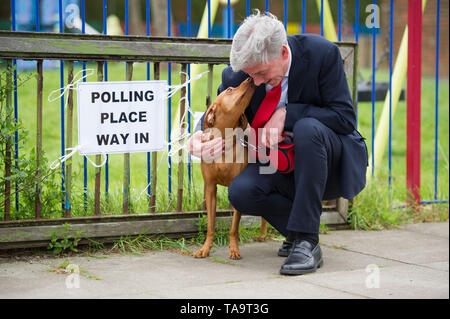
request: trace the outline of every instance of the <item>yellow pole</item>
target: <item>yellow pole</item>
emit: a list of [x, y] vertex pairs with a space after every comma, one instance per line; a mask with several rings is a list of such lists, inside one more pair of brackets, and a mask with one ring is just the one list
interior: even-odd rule
[[[324, 7], [323, 14], [323, 22], [324, 34], [327, 39], [333, 42], [337, 42], [338, 40], [337, 34], [335, 28], [333, 18], [331, 12], [331, 11], [328, 0], [323, 0]], [[321, 9], [321, 0], [316, 0], [316, 3], [319, 11], [319, 15], [320, 15]]]
[[[398, 103], [401, 91], [406, 75], [407, 69], [407, 64], [408, 32], [408, 28], [406, 25], [403, 35], [399, 51], [397, 55], [397, 60], [395, 64], [392, 76], [392, 99], [391, 116], [393, 120]], [[375, 155], [374, 160], [374, 165], [378, 168], [383, 157], [389, 132], [389, 108], [390, 92], [388, 91], [385, 99], [382, 113], [376, 132], [374, 143], [374, 151]], [[366, 176], [367, 180], [370, 180], [372, 176], [372, 153], [369, 159], [369, 165], [367, 169]], [[426, 0], [423, 0], [422, 5], [422, 11], [425, 11]], [[376, 169], [374, 174], [377, 175], [378, 171]]]

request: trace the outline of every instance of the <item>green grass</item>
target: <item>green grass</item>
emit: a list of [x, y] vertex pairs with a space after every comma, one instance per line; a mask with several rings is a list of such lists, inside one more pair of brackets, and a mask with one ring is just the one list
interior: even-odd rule
[[370, 181], [366, 187], [354, 200], [353, 206], [349, 213], [349, 220], [350, 224], [353, 229], [371, 230], [378, 230], [392, 228], [408, 223], [427, 222], [444, 221], [448, 220], [448, 204], [423, 205], [420, 207], [410, 207], [406, 205], [404, 201], [399, 199], [404, 197], [407, 192], [406, 187], [393, 188], [389, 189], [386, 181], [376, 178]]
[[[401, 100], [393, 121], [392, 184], [390, 190], [387, 182], [388, 170], [388, 163], [386, 154], [379, 169], [380, 174], [375, 183], [369, 185], [355, 200], [353, 211], [354, 226], [366, 229], [385, 227], [405, 222], [415, 218], [410, 213], [408, 218], [398, 216], [402, 210], [392, 210], [392, 206], [400, 206], [405, 204], [406, 194], [405, 188], [406, 162], [406, 102]], [[434, 200], [434, 79], [424, 78], [422, 82], [422, 91], [421, 196], [424, 200]], [[43, 109], [43, 147], [49, 164], [59, 157], [61, 152], [61, 124], [60, 101], [48, 102], [47, 98], [52, 90], [59, 89], [59, 70], [48, 70], [44, 72]], [[441, 80], [439, 95], [439, 138], [438, 199], [448, 199], [449, 168], [448, 164], [449, 146], [449, 129], [448, 125], [449, 111], [448, 80]], [[109, 156], [109, 196], [105, 197], [105, 170], [102, 168], [102, 180], [101, 209], [103, 215], [121, 214], [122, 206], [123, 154], [114, 154]], [[35, 146], [36, 122], [36, 79], [31, 79], [18, 89], [18, 109], [19, 117], [29, 132], [29, 138], [18, 152], [29, 153]], [[73, 168], [72, 216], [93, 215], [94, 205], [93, 195], [95, 170], [89, 163], [87, 167], [88, 174], [87, 211], [83, 208], [83, 157], [76, 155], [72, 159]], [[145, 188], [147, 185], [147, 153], [132, 153], [131, 158], [131, 213], [148, 213], [148, 208]], [[178, 165], [174, 163], [171, 168], [172, 176], [172, 194], [168, 192], [168, 169], [167, 157], [158, 152], [157, 187], [157, 212], [176, 211], [177, 177]], [[203, 210], [203, 183], [199, 163], [192, 163], [192, 181], [189, 186], [186, 167], [184, 168], [183, 197], [183, 207], [185, 211]], [[365, 136], [369, 152], [371, 148], [371, 102], [359, 102], [359, 131]], [[191, 108], [195, 111], [204, 111], [206, 107], [207, 76], [203, 76], [196, 85], [192, 93]], [[125, 81], [125, 63], [108, 63], [108, 80], [113, 81]], [[226, 188], [218, 186], [218, 209], [225, 209], [229, 207]], [[134, 67], [133, 80], [146, 80], [146, 65], [138, 62]], [[448, 204], [432, 206], [439, 212], [431, 214], [439, 220], [448, 218]], [[216, 66], [214, 69], [213, 98], [221, 81], [221, 71], [225, 66]], [[180, 84], [179, 68], [174, 64], [172, 71], [172, 84]], [[172, 119], [176, 116], [180, 93], [172, 97]], [[74, 94], [74, 144], [77, 144], [76, 94]], [[377, 102], [375, 112], [376, 126], [382, 110], [383, 102]], [[43, 217], [61, 217], [56, 212], [44, 208]], [[61, 189], [61, 180], [58, 175], [49, 187]], [[380, 70], [377, 74], [377, 81], [387, 79], [387, 73]], [[161, 79], [167, 79], [167, 71], [162, 64]], [[382, 222], [377, 222], [378, 210], [382, 210]], [[19, 219], [33, 212], [19, 212]], [[96, 70], [96, 64], [90, 62], [87, 66]], [[97, 81], [95, 74], [86, 81]], [[76, 65], [74, 74], [81, 69], [81, 65]], [[363, 74], [368, 74], [368, 70], [362, 70]], [[67, 69], [65, 75], [67, 83]]]

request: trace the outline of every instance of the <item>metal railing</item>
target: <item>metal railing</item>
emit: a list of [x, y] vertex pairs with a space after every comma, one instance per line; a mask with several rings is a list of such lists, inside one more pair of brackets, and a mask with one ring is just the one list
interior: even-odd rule
[[[72, 83], [73, 77], [74, 61], [96, 61], [97, 67], [98, 81], [105, 81], [104, 68], [106, 61], [125, 61], [127, 65], [126, 81], [133, 81], [133, 63], [140, 62], [153, 63], [155, 80], [160, 79], [160, 62], [179, 63], [181, 67], [181, 83], [185, 83], [188, 63], [200, 63], [209, 65], [208, 81], [207, 104], [211, 101], [212, 93], [212, 77], [213, 65], [228, 63], [231, 41], [227, 39], [205, 39], [123, 36], [62, 34], [48, 33], [18, 32], [2, 32], [0, 34], [0, 41], [3, 45], [0, 49], [0, 58], [8, 60], [8, 65], [12, 65], [12, 59], [30, 59], [37, 60], [37, 106], [36, 163], [38, 171], [42, 165], [42, 115], [43, 59], [55, 59], [64, 61], [68, 68], [67, 83]], [[352, 43], [341, 42], [339, 45], [355, 103], [356, 101], [356, 76], [356, 44]], [[73, 148], [73, 90], [68, 91], [67, 125], [66, 130], [61, 132], [61, 143], [66, 148]], [[65, 217], [71, 217], [71, 194], [73, 169], [71, 163], [67, 163], [62, 169], [64, 180], [65, 201], [64, 205]], [[124, 154], [123, 187], [123, 214], [128, 214], [130, 187], [130, 159], [129, 154]], [[156, 194], [156, 152], [151, 152], [151, 169], [148, 173], [150, 186], [149, 212], [155, 212]], [[177, 211], [182, 211], [184, 165], [178, 165]], [[95, 216], [100, 216], [100, 179], [101, 169], [96, 167], [95, 178]], [[36, 190], [35, 215], [36, 220], [41, 218], [40, 186], [38, 182]], [[180, 105], [180, 116], [184, 114], [186, 91], [185, 87], [181, 90]], [[9, 219], [9, 213], [6, 208], [4, 221]], [[96, 155], [96, 162], [100, 164], [100, 155]], [[180, 159], [184, 154], [180, 153]]]
[[[10, 70], [7, 86], [12, 85], [13, 89], [8, 91], [6, 104], [10, 106], [14, 105], [14, 119], [18, 122], [18, 114], [17, 77], [16, 60], [22, 59], [37, 60], [38, 87], [37, 92], [37, 122], [36, 149], [41, 150], [46, 147], [42, 143], [42, 110], [43, 60], [48, 59], [60, 60], [60, 86], [63, 87], [66, 79], [70, 82], [73, 77], [74, 61], [81, 61], [84, 70], [88, 61], [97, 62], [98, 81], [108, 81], [108, 61], [121, 61], [127, 63], [126, 80], [133, 80], [133, 64], [137, 62], [147, 62], [147, 80], [150, 80], [151, 64], [153, 64], [153, 79], [159, 79], [161, 63], [167, 63], [170, 71], [172, 63], [177, 64], [190, 76], [190, 63], [208, 64], [211, 72], [214, 65], [227, 63], [231, 39], [199, 39], [191, 37], [191, 1], [187, 0], [187, 38], [171, 38], [171, 2], [167, 1], [168, 7], [167, 16], [168, 32], [167, 37], [150, 37], [150, 2], [146, 0], [146, 36], [129, 36], [129, 22], [128, 1], [125, 0], [125, 36], [109, 36], [106, 21], [108, 10], [108, 0], [103, 0], [103, 35], [85, 35], [85, 0], [81, 0], [82, 34], [64, 34], [62, 0], [59, 0], [59, 33], [25, 32], [16, 32], [15, 14], [11, 15], [11, 28], [13, 32], [0, 32], [0, 59], [5, 59]], [[338, 42], [351, 89], [355, 107], [358, 115], [357, 85], [358, 43], [360, 39], [359, 21], [360, 1], [356, 0], [355, 5], [354, 42]], [[434, 199], [420, 201], [425, 204], [447, 202], [437, 197], [438, 174], [438, 113], [439, 51], [440, 1], [437, 0], [436, 31], [435, 150]], [[73, 97], [69, 91], [69, 108], [64, 110], [64, 96], [61, 97], [61, 156], [65, 155], [67, 148], [73, 146], [72, 135]], [[147, 181], [150, 185], [147, 191], [149, 197], [148, 212], [155, 213], [157, 184], [156, 175], [157, 152], [147, 153]], [[71, 178], [73, 169], [70, 164], [62, 163], [61, 168], [61, 189], [66, 197], [62, 205], [62, 211], [65, 217], [71, 217]], [[372, 28], [372, 136], [372, 159], [374, 158], [375, 120], [376, 45], [378, 33]], [[307, 2], [302, 0], [299, 15], [302, 33], [308, 32], [306, 22], [307, 5], [320, 5], [320, 34], [324, 36], [325, 0]], [[178, 165], [177, 211], [182, 212], [183, 185], [184, 173], [187, 166], [188, 188], [192, 178], [192, 164], [189, 159], [187, 165]], [[393, 56], [393, 31], [394, 1], [390, 0], [389, 35], [389, 88], [392, 92]], [[96, 169], [95, 180], [95, 216], [102, 216], [99, 203], [101, 192], [101, 169]], [[392, 178], [392, 115], [389, 119], [389, 137], [388, 152], [389, 186]], [[9, 159], [5, 165], [11, 167], [18, 158], [18, 137], [16, 132], [14, 150], [12, 145], [7, 145]], [[130, 189], [129, 178], [130, 161], [129, 155], [124, 154], [123, 186], [126, 191]], [[343, 25], [342, 0], [338, 0], [337, 25], [337, 39], [342, 40]], [[213, 92], [212, 72], [208, 73], [206, 101], [210, 103]], [[83, 182], [85, 201], [88, 187], [87, 162], [84, 158], [83, 169]], [[104, 191], [106, 195], [109, 191], [109, 164], [107, 160], [104, 170]], [[208, 26], [208, 38], [212, 35], [211, 14], [211, 0], [207, 0]], [[227, 37], [232, 38], [232, 27], [230, 19], [230, 2], [227, 3]], [[124, 192], [123, 199], [122, 214], [128, 214], [128, 192]], [[172, 193], [172, 170], [170, 164], [167, 172], [168, 182], [168, 193]], [[287, 26], [288, 0], [283, 0], [283, 22]], [[10, 201], [4, 204], [4, 221], [9, 220]], [[41, 218], [39, 197], [36, 196], [35, 217]], [[191, 93], [189, 87], [180, 94], [187, 97], [190, 104]], [[246, 15], [250, 15], [251, 0], [245, 2]], [[169, 119], [171, 119], [172, 102], [169, 98], [168, 105]], [[171, 137], [171, 121], [167, 121], [169, 142]], [[13, 186], [6, 182], [5, 193], [11, 192]], [[192, 120], [188, 112], [188, 131], [190, 134]], [[172, 84], [172, 72], [168, 71], [168, 85]], [[15, 0], [11, 0], [11, 11], [15, 13]], [[41, 155], [38, 150], [36, 162], [39, 167]], [[269, 1], [266, 0], [264, 10], [269, 11]], [[36, 31], [40, 31], [38, 17], [36, 23]], [[180, 80], [183, 84], [187, 79], [181, 75]], [[38, 196], [40, 188], [38, 184], [35, 192]], [[372, 162], [373, 173], [377, 166]], [[15, 198], [18, 210], [18, 194]], [[69, 73], [64, 75], [65, 67]], [[389, 113], [392, 106], [390, 100]]]

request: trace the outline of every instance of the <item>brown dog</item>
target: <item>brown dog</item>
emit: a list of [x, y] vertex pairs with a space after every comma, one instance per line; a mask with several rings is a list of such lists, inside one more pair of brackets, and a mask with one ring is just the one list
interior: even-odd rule
[[[225, 145], [232, 145], [233, 153], [232, 161], [229, 160], [230, 155], [226, 156], [226, 152], [222, 154], [221, 161], [208, 163], [202, 160], [201, 165], [201, 169], [205, 185], [205, 194], [207, 213], [207, 235], [203, 247], [194, 254], [195, 258], [203, 258], [208, 256], [213, 243], [215, 226], [216, 210], [217, 185], [229, 186], [234, 178], [245, 169], [248, 163], [248, 153], [234, 135], [231, 141], [225, 134], [225, 129], [233, 129], [240, 128], [245, 131], [248, 126], [248, 122], [244, 114], [244, 111], [248, 105], [253, 94], [255, 86], [252, 79], [248, 78], [247, 80], [243, 81], [239, 87], [235, 88], [231, 87], [223, 91], [209, 107], [205, 115], [203, 129], [205, 133], [210, 132], [210, 139], [214, 138], [214, 130], [217, 134], [220, 130], [221, 138], [226, 137]], [[234, 259], [241, 259], [238, 245], [239, 237], [239, 224], [241, 215], [235, 208], [234, 210], [230, 234], [229, 258]], [[267, 231], [267, 222], [262, 218], [261, 229], [261, 233], [259, 239], [263, 240]]]

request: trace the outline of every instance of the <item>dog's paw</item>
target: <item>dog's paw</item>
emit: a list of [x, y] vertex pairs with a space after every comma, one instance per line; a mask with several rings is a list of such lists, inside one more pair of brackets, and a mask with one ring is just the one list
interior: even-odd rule
[[229, 258], [234, 260], [238, 260], [242, 258], [241, 257], [239, 249], [232, 249], [230, 248], [229, 254]]
[[267, 235], [263, 234], [265, 235], [254, 236], [253, 239], [258, 242], [263, 242], [267, 239]]
[[209, 256], [209, 252], [211, 251], [205, 249], [201, 249], [197, 251], [194, 255], [195, 258], [205, 258]]

